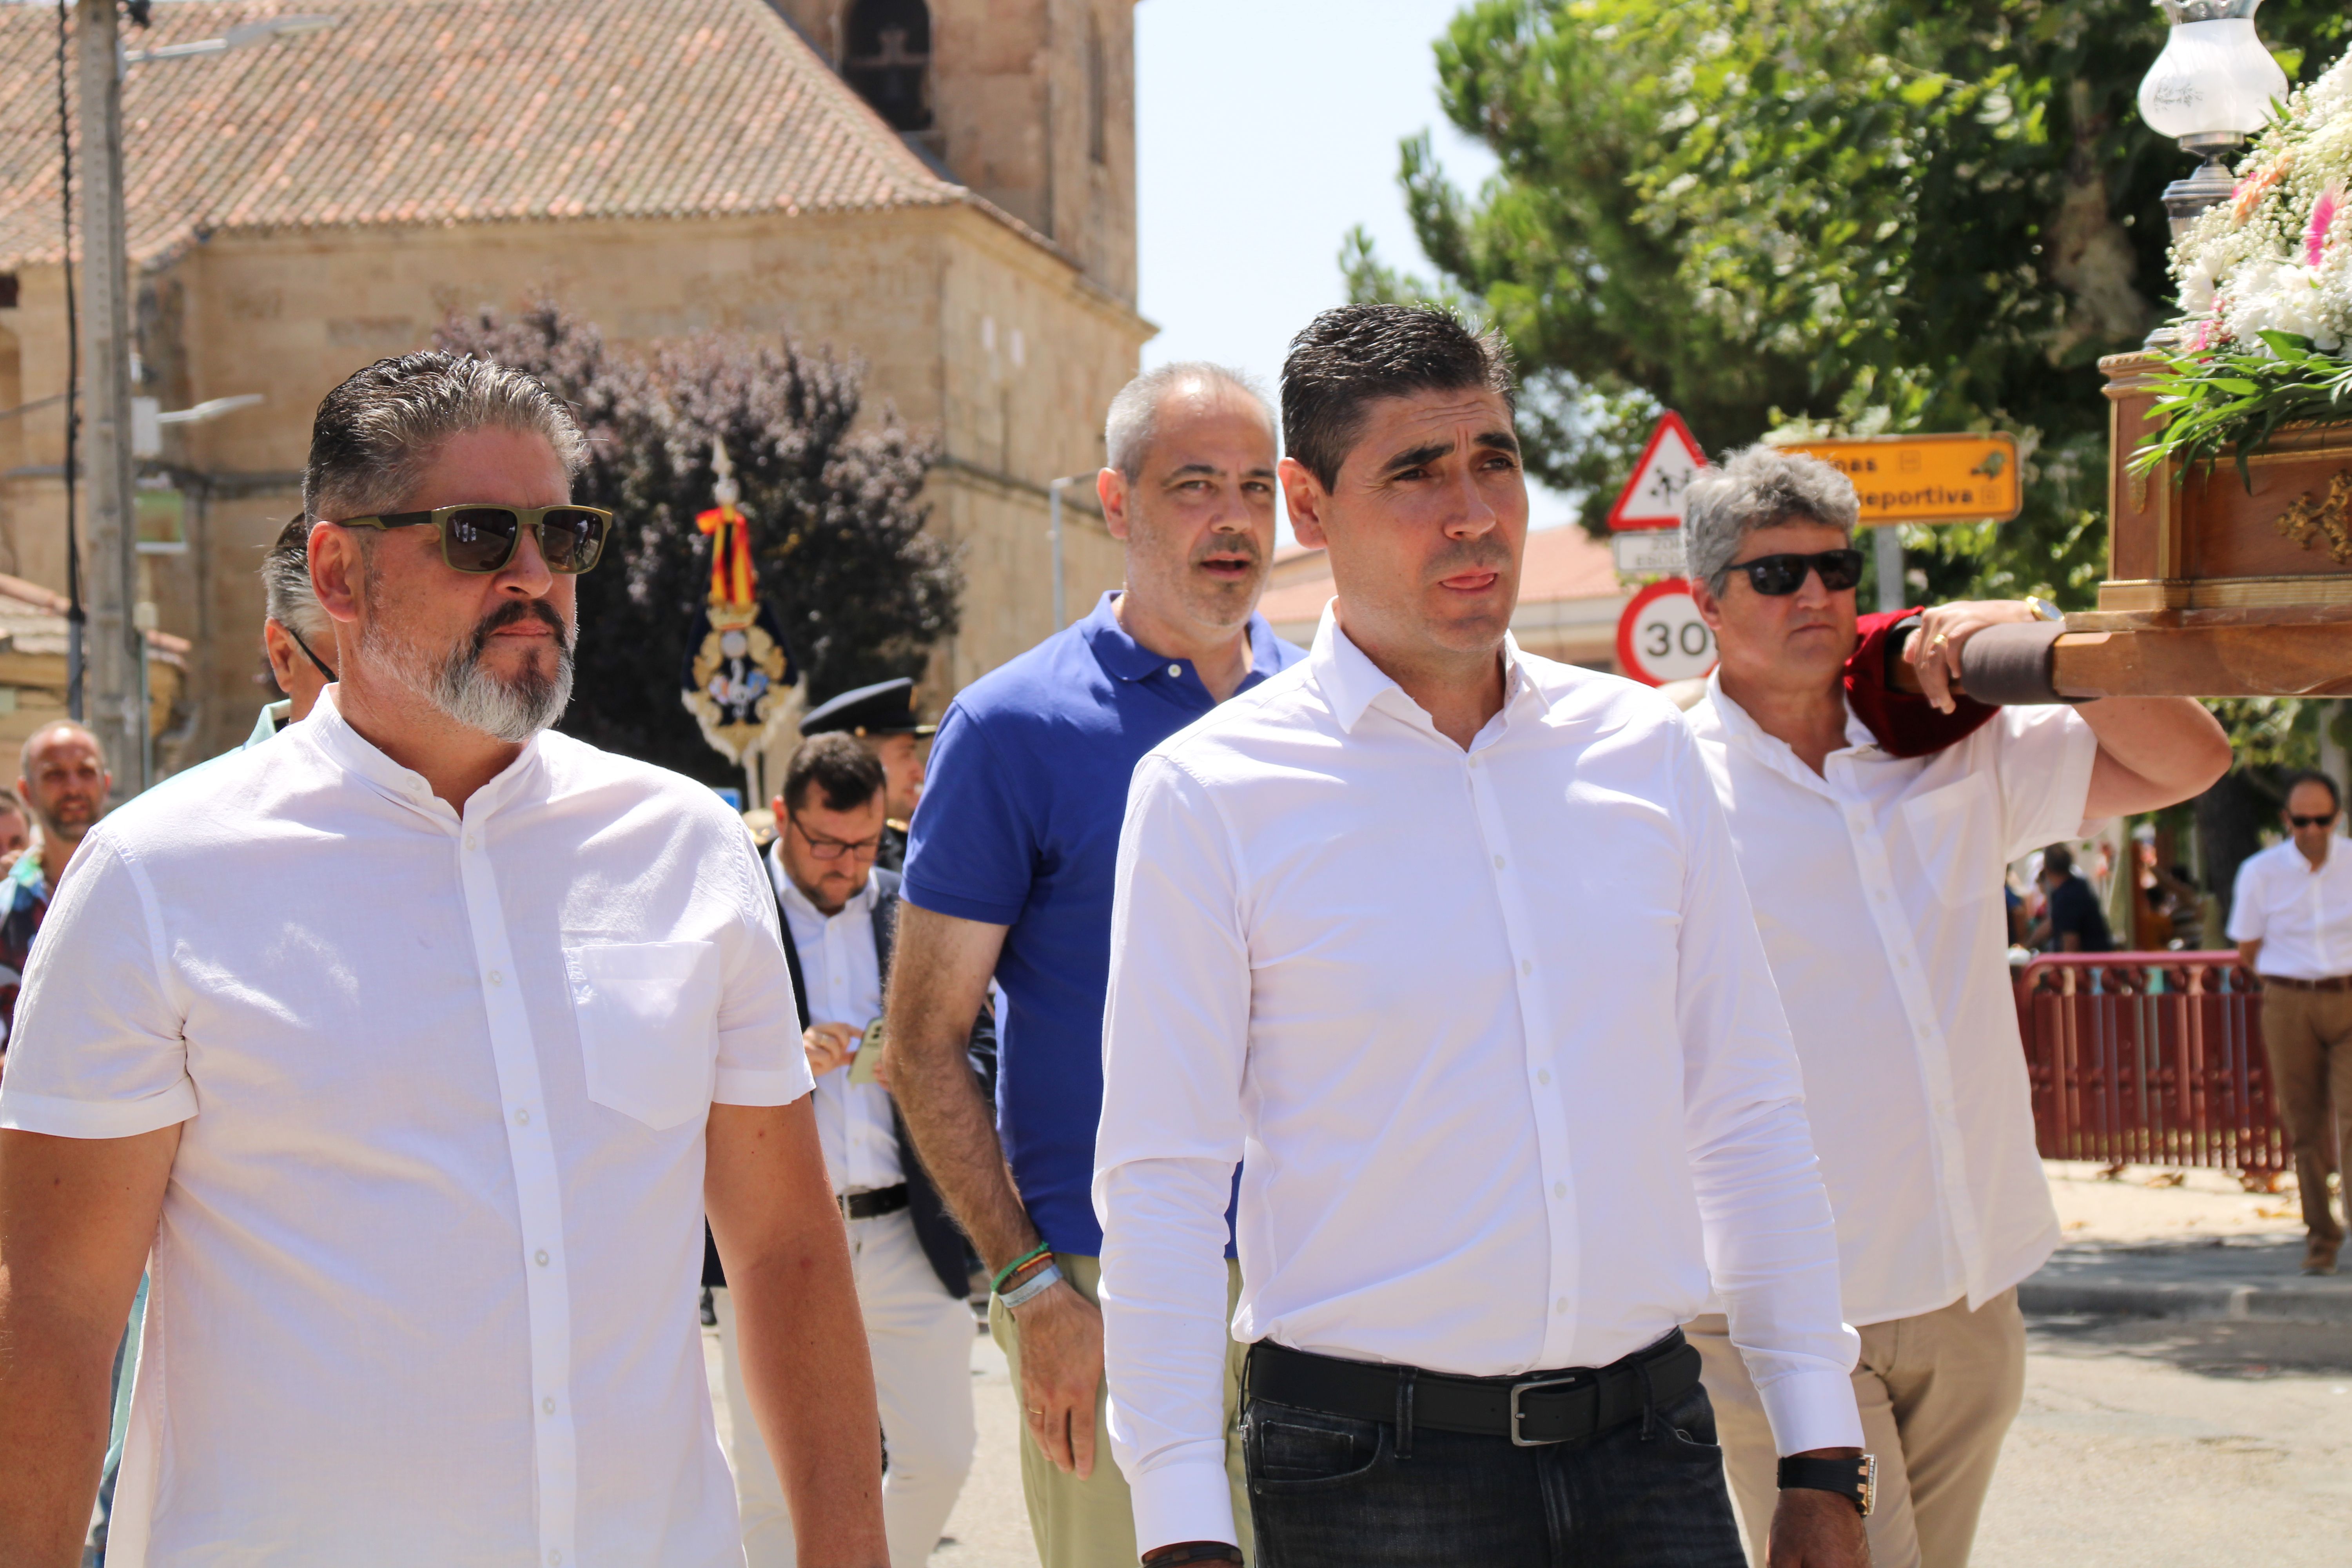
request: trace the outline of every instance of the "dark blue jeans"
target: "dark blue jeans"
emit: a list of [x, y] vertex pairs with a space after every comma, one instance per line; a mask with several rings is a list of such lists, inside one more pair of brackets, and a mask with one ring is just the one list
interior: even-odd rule
[[1259, 1568], [1417, 1568], [1456, 1563], [1483, 1568], [1745, 1568], [1710, 1405], [1702, 1387], [1657, 1410], [1645, 1439], [1642, 1421], [1630, 1421], [1583, 1441], [1523, 1448], [1500, 1436], [1466, 1436], [1415, 1426], [1406, 1452], [1394, 1426], [1304, 1410], [1252, 1398], [1244, 1414], [1245, 1453]]

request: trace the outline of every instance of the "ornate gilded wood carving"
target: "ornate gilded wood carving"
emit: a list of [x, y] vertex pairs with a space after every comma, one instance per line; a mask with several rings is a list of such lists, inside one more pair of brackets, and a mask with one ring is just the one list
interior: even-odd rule
[[2275, 527], [2282, 535], [2294, 539], [2305, 550], [2313, 548], [2316, 538], [2324, 537], [2333, 558], [2339, 563], [2352, 563], [2352, 470], [2340, 470], [2332, 479], [2325, 502], [2317, 501], [2308, 490], [2277, 518]]

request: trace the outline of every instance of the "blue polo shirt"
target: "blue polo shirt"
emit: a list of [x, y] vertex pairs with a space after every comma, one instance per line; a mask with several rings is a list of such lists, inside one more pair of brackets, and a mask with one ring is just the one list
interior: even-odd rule
[[[1089, 1195], [1102, 1093], [1102, 1034], [1116, 860], [1130, 774], [1142, 755], [1215, 706], [1192, 663], [1153, 654], [1121, 629], [1108, 593], [1090, 615], [965, 689], [942, 719], [929, 760], [926, 789], [912, 822], [901, 897], [937, 913], [1009, 927], [995, 976], [1009, 1003], [1000, 1039], [997, 1128], [1024, 1201], [1043, 1238], [1058, 1252], [1097, 1257], [1103, 1238]], [[1253, 615], [1247, 689], [1305, 656]]]

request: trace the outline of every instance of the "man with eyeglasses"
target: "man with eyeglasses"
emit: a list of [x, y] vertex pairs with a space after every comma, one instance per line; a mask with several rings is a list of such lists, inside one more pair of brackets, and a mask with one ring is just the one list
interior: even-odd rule
[[337, 679], [331, 661], [337, 652], [333, 621], [320, 605], [310, 579], [308, 543], [312, 520], [299, 514], [286, 524], [264, 561], [261, 573], [265, 594], [264, 649], [274, 679], [284, 697], [264, 707], [247, 745], [268, 740], [286, 725], [307, 718], [325, 687]]
[[[856, 735], [830, 731], [803, 741], [789, 759], [773, 807], [778, 829], [767, 862], [785, 933], [827, 1174], [848, 1226], [852, 1265], [873, 1363], [887, 1461], [882, 1492], [886, 1527], [896, 1568], [919, 1568], [929, 1559], [968, 1472], [976, 1443], [970, 1359], [973, 1332], [965, 1241], [913, 1152], [889, 1091], [888, 1057], [877, 1028], [898, 919], [898, 876], [876, 865], [887, 819], [887, 767]], [[749, 1568], [790, 1568], [795, 1560], [792, 1517], [754, 1424], [739, 1413], [731, 1448]], [[730, 1405], [745, 1413], [733, 1311], [722, 1276], [712, 1291]], [[994, 1021], [983, 1009], [969, 1032], [968, 1065], [982, 1082], [993, 1076]]]
[[881, 763], [886, 779], [884, 796], [885, 820], [875, 866], [895, 874], [903, 870], [909, 826], [927, 779], [921, 750], [938, 726], [922, 722], [917, 706], [915, 683], [908, 678], [899, 678], [845, 691], [807, 712], [799, 724], [803, 737], [841, 732], [858, 740]]
[[2245, 963], [2262, 977], [2262, 1033], [2295, 1170], [2307, 1237], [2304, 1273], [2334, 1275], [2346, 1231], [2332, 1211], [2328, 1180], [2338, 1172], [2338, 1142], [2352, 1136], [2352, 857], [2339, 849], [2340, 787], [2324, 773], [2307, 772], [2290, 778], [2281, 818], [2289, 837], [2242, 862], [2235, 882], [2227, 931]]
[[[1872, 1562], [1880, 1568], [1957, 1568], [1966, 1561], [2001, 1439], [2022, 1398], [2024, 1342], [2014, 1287], [2049, 1257], [2059, 1233], [2035, 1147], [2021, 1047], [2006, 964], [2005, 866], [2037, 847], [2083, 834], [2087, 820], [2159, 808], [2202, 791], [2229, 767], [2229, 744], [2215, 721], [2189, 699], [2107, 700], [2077, 706], [1983, 708], [1927, 751], [1889, 750], [1857, 714], [1846, 663], [1857, 646], [1857, 496], [1842, 473], [1811, 458], [1755, 447], [1696, 477], [1685, 497], [1684, 544], [1696, 605], [1717, 638], [1720, 661], [1689, 721], [1725, 813], [1803, 1069], [1807, 1112], [1837, 1221], [1844, 1311], [1863, 1338], [1853, 1385], [1879, 1474], [1879, 1504], [1868, 1520]], [[1776, 1463], [1761, 1401], [1717, 1316], [1694, 1324], [1754, 1562], [1762, 1563]], [[1945, 605], [1896, 624], [1886, 682], [1952, 715], [1962, 649], [1986, 627], [2037, 618], [2033, 605], [1999, 602]]]
[[567, 409], [533, 378], [483, 360], [423, 353], [376, 363], [332, 391], [318, 410], [305, 488], [311, 584], [338, 630], [340, 680], [284, 735], [113, 813], [88, 839], [30, 965], [0, 1123], [0, 1563], [73, 1562], [106, 1447], [106, 1363], [150, 1250], [152, 1285], [108, 1560], [152, 1568], [237, 1560], [328, 1560], [365, 1568], [470, 1562], [740, 1565], [743, 1549], [690, 1311], [705, 1213], [730, 1268], [746, 1382], [812, 1560], [881, 1568], [877, 1416], [840, 1217], [828, 1191], [773, 897], [739, 819], [700, 784], [547, 731], [572, 692], [577, 574], [594, 565], [611, 519], [566, 500], [585, 445]]

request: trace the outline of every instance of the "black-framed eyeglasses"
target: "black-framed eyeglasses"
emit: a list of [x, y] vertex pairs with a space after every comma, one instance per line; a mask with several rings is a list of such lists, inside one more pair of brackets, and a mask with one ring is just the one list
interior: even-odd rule
[[2331, 811], [2323, 815], [2309, 816], [2288, 814], [2288, 822], [2297, 829], [2331, 826], [2338, 813]]
[[334, 670], [326, 664], [290, 625], [280, 621], [280, 627], [318, 669], [323, 678], [331, 684], [337, 682], [339, 679]]
[[1832, 593], [1853, 589], [1859, 582], [1864, 558], [1859, 549], [1847, 548], [1811, 554], [1779, 553], [1731, 563], [1724, 570], [1744, 572], [1755, 591], [1763, 596], [1788, 596], [1801, 590], [1809, 574], [1818, 574], [1825, 589]]
[[467, 503], [436, 509], [331, 521], [341, 526], [382, 529], [432, 525], [439, 533], [445, 562], [457, 572], [481, 574], [500, 571], [512, 560], [525, 529], [537, 531], [541, 553], [551, 572], [570, 574], [585, 572], [596, 564], [614, 516], [604, 509], [573, 505], [532, 509]]
[[807, 846], [812, 858], [821, 861], [838, 860], [847, 854], [867, 858], [878, 853], [882, 835], [855, 841], [845, 841], [813, 835], [799, 820], [796, 815], [787, 811], [787, 820]]

